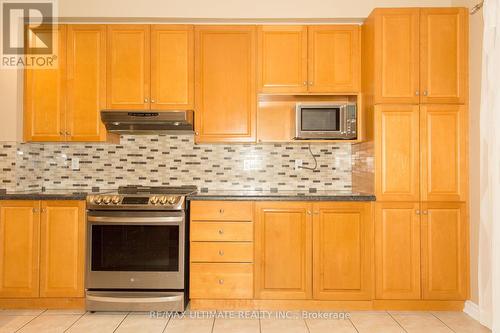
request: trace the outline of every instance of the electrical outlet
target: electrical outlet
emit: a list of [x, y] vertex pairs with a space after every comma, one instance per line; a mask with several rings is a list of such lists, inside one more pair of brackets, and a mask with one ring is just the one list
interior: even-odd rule
[[75, 170], [76, 171], [80, 169], [79, 162], [79, 158], [77, 158], [73, 157], [71, 160], [71, 166], [72, 170]]
[[303, 161], [304, 160], [299, 159], [295, 160], [294, 168], [295, 170], [299, 170], [303, 163]]

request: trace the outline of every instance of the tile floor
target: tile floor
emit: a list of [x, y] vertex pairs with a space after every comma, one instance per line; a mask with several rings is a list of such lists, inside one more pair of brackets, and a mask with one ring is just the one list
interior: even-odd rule
[[443, 332], [472, 333], [491, 332], [466, 314], [459, 312], [387, 312], [383, 311], [371, 312], [346, 312], [348, 319], [322, 318], [312, 318], [313, 312], [306, 318], [299, 312], [287, 312], [288, 318], [277, 318], [278, 313], [265, 313], [258, 318], [239, 319], [237, 313], [224, 316], [220, 313], [214, 316], [188, 315], [183, 318], [175, 317], [159, 316], [152, 318], [149, 313], [88, 313], [76, 310], [0, 310], [0, 333], [8, 332], [37, 333], [69, 332], [102, 333], [114, 332], [123, 333], [127, 332], [142, 333], [291, 333], [379, 333], [405, 332], [412, 333], [439, 333]]

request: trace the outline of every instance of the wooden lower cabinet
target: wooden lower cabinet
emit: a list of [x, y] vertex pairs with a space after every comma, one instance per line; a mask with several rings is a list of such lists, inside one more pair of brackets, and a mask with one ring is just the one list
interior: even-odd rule
[[0, 201], [0, 298], [72, 298], [83, 297], [84, 283], [84, 265], [85, 205], [83, 201]]
[[84, 288], [83, 283], [85, 259], [84, 243], [85, 233], [85, 223], [84, 202], [78, 201], [72, 201], [68, 202], [60, 201], [43, 201], [42, 204], [40, 260], [40, 297], [84, 297]]
[[257, 202], [255, 206], [255, 298], [260, 299], [310, 299], [312, 295], [312, 220], [311, 205], [306, 202]]
[[337, 203], [321, 203], [313, 204], [313, 268], [312, 272], [313, 278], [313, 298], [321, 300], [371, 300], [372, 288], [372, 252], [373, 224], [371, 216], [371, 203], [355, 203], [339, 202]]
[[433, 300], [464, 300], [468, 298], [469, 275], [469, 248], [467, 215], [465, 203], [429, 203], [422, 203], [422, 218], [421, 222], [422, 246], [422, 295], [424, 299]]
[[250, 263], [191, 263], [190, 296], [192, 299], [203, 298], [228, 299], [249, 299], [253, 298], [253, 265]]
[[420, 202], [388, 202], [375, 204], [375, 287], [377, 299], [421, 299], [421, 266], [420, 254], [421, 250], [420, 231]]
[[39, 293], [39, 265], [40, 201], [0, 201], [0, 298], [5, 298], [38, 297]]

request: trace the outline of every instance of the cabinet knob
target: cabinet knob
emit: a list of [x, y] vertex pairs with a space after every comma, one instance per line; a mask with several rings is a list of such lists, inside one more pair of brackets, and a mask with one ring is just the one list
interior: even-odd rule
[[198, 136], [199, 134], [199, 132], [195, 132], [195, 135]]
[[63, 136], [64, 134], [63, 130], [62, 132], [61, 130], [59, 133], [60, 136]]
[[415, 92], [416, 97], [417, 96], [419, 96], [419, 94], [420, 94], [418, 90]]
[[151, 103], [155, 103], [155, 100], [153, 99], [151, 99]]
[[303, 84], [304, 86], [307, 85], [307, 81], [304, 81]]
[[421, 214], [420, 210], [416, 210], [416, 215], [420, 215]]
[[424, 90], [423, 94], [424, 96], [428, 96], [428, 91], [426, 90]]
[[224, 251], [223, 250], [219, 250], [219, 252], [218, 252], [220, 256], [224, 256]]
[[68, 131], [67, 131], [64, 133], [68, 136], [69, 136], [72, 134]]
[[221, 285], [225, 284], [224, 283], [224, 280], [223, 279], [219, 279], [218, 283]]
[[311, 87], [313, 85], [313, 81], [310, 81], [309, 84]]
[[144, 101], [146, 103], [148, 103], [148, 98], [145, 98]]
[[307, 212], [308, 215], [312, 215], [312, 213], [309, 209]]
[[223, 235], [224, 234], [224, 230], [223, 229], [219, 229], [218, 231], [219, 235]]
[[33, 213], [37, 213], [38, 211], [38, 209], [37, 208], [33, 208], [32, 211]]
[[427, 209], [426, 211], [425, 209], [422, 213], [425, 215], [429, 214], [428, 213]]
[[224, 209], [221, 208], [219, 211], [220, 214], [223, 214], [224, 213]]

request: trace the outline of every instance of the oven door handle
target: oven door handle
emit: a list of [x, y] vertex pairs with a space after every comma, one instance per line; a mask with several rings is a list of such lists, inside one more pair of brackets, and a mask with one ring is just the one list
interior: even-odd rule
[[88, 222], [117, 223], [163, 223], [176, 224], [180, 224], [184, 221], [184, 217], [177, 217], [179, 216], [171, 217], [112, 217], [106, 216], [108, 217], [98, 216], [88, 216]]
[[183, 295], [166, 296], [158, 297], [121, 297], [113, 296], [115, 297], [100, 296], [96, 296], [87, 294], [86, 299], [90, 301], [102, 302], [121, 303], [155, 303], [164, 302], [183, 301]]

